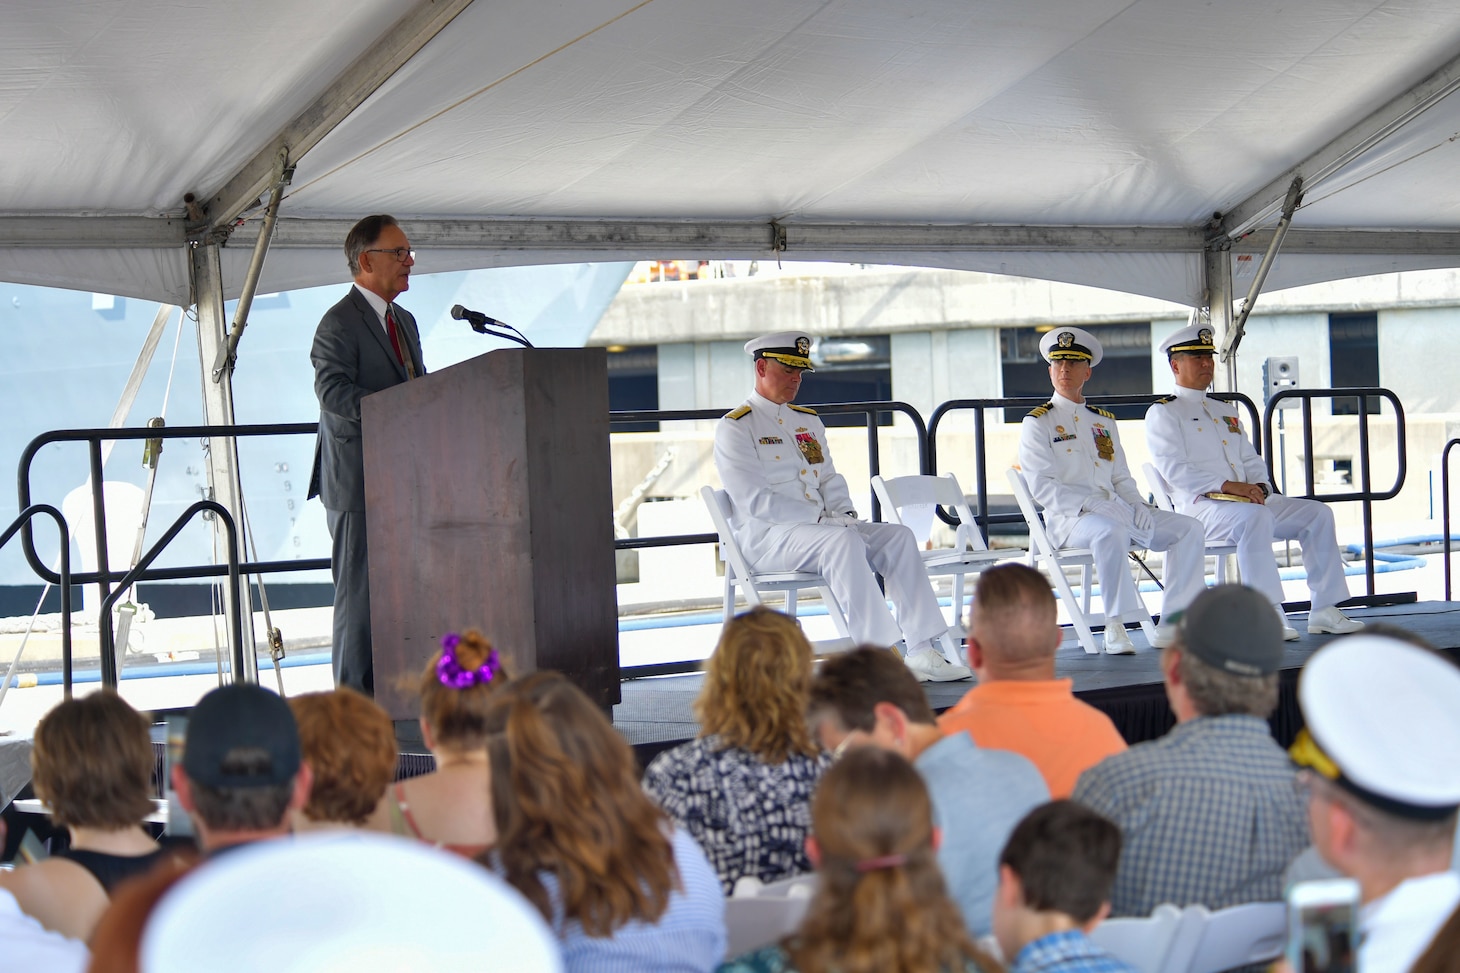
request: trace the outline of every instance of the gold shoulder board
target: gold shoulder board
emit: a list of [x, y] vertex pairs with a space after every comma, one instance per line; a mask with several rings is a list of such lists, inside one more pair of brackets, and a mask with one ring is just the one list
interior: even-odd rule
[[813, 409], [801, 406], [790, 404], [789, 407], [795, 411], [806, 414], [813, 415], [813, 416], [817, 415], [816, 411]]
[[751, 412], [751, 407], [747, 405], [743, 405], [728, 413], [725, 418], [733, 420], [738, 420]]
[[1037, 418], [1041, 417], [1045, 414], [1052, 408], [1053, 404], [1052, 399], [1028, 412], [1027, 417]]
[[1092, 405], [1087, 405], [1088, 409], [1106, 418], [1114, 420], [1116, 418], [1113, 413]]

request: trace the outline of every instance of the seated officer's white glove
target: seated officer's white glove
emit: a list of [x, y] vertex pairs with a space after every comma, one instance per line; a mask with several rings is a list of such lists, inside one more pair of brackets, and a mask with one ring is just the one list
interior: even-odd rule
[[830, 511], [823, 511], [819, 519], [819, 523], [826, 525], [849, 526], [858, 523], [858, 519], [854, 512], [842, 513], [837, 513]]
[[1089, 501], [1085, 504], [1085, 512], [1102, 516], [1120, 525], [1133, 525], [1132, 512], [1130, 507], [1114, 499], [1101, 499]]
[[1154, 529], [1154, 518], [1149, 507], [1145, 503], [1134, 505], [1132, 515], [1132, 524], [1139, 531], [1145, 532]]

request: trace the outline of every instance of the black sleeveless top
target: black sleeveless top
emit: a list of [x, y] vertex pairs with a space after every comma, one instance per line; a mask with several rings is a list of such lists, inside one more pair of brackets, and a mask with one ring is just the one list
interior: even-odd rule
[[95, 877], [109, 896], [117, 885], [130, 878], [146, 873], [166, 856], [168, 850], [161, 848], [148, 854], [137, 856], [122, 856], [87, 850], [68, 849], [56, 852], [56, 857], [72, 861], [83, 867]]

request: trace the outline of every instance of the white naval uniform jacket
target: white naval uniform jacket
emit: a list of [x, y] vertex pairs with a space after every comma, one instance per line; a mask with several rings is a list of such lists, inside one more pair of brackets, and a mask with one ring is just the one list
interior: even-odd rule
[[1088, 404], [1075, 402], [1055, 393], [1050, 401], [1031, 411], [1022, 421], [1018, 454], [1021, 468], [1034, 498], [1043, 507], [1051, 542], [1063, 546], [1080, 514], [1094, 501], [1119, 498], [1134, 507], [1146, 503], [1129, 471], [1113, 414]]
[[792, 404], [776, 405], [753, 391], [745, 404], [727, 414], [716, 427], [714, 459], [723, 484], [733, 503], [732, 526], [742, 547], [757, 549], [764, 534], [773, 524], [816, 524], [824, 512], [856, 515], [844, 477], [837, 473], [829, 451], [825, 427], [813, 410]]
[[1201, 494], [1220, 490], [1227, 480], [1271, 486], [1266, 466], [1242, 428], [1237, 407], [1199, 390], [1177, 387], [1175, 394], [1152, 405], [1146, 415], [1146, 434], [1154, 465], [1172, 488], [1172, 498], [1179, 512], [1189, 512]]

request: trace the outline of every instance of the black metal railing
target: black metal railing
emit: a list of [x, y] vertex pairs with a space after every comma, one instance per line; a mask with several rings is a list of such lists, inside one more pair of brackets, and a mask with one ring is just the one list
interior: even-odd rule
[[[1000, 398], [950, 400], [937, 407], [927, 424], [928, 438], [924, 473], [938, 475], [937, 435], [945, 418], [954, 412], [973, 411], [974, 435], [974, 476], [973, 483], [976, 499], [975, 518], [987, 544], [990, 524], [1023, 523], [1023, 516], [1017, 512], [994, 514], [989, 511], [988, 460], [987, 453], [987, 410], [998, 408], [1029, 410], [1049, 400], [1049, 396], [1024, 396]], [[1144, 395], [1111, 395], [1086, 397], [1086, 403], [1098, 406], [1110, 406], [1152, 404], [1164, 396]], [[1223, 401], [1238, 403], [1248, 410], [1252, 420], [1248, 428], [1252, 430], [1255, 448], [1261, 453], [1262, 438], [1258, 432], [1258, 412], [1254, 402], [1242, 393], [1213, 393]], [[939, 515], [949, 525], [958, 523], [954, 514], [940, 508]]]
[[230, 646], [233, 681], [254, 681], [243, 675], [246, 671], [243, 647], [242, 612], [243, 608], [240, 590], [239, 538], [235, 521], [225, 507], [213, 500], [201, 500], [194, 503], [181, 514], [161, 537], [118, 582], [116, 587], [102, 599], [98, 617], [101, 674], [103, 685], [114, 689], [118, 687], [120, 674], [111, 615], [115, 603], [134, 584], [148, 576], [150, 565], [198, 513], [209, 512], [222, 523], [226, 531], [226, 570], [229, 583]]
[[1444, 446], [1441, 457], [1443, 549], [1445, 597], [1446, 601], [1452, 601], [1451, 529], [1450, 494], [1450, 474], [1449, 459], [1452, 449], [1460, 444], [1460, 439], [1450, 439]]
[[[1374, 540], [1372, 506], [1374, 502], [1396, 498], [1404, 484], [1407, 473], [1407, 446], [1405, 416], [1401, 402], [1392, 391], [1377, 386], [1334, 389], [1284, 389], [1274, 394], [1268, 401], [1263, 419], [1264, 436], [1272, 442], [1272, 420], [1284, 400], [1297, 399], [1301, 402], [1302, 457], [1306, 492], [1298, 496], [1328, 503], [1358, 501], [1362, 506], [1367, 596], [1375, 596]], [[1357, 395], [1359, 490], [1346, 492], [1317, 494], [1316, 483], [1312, 407], [1313, 399], [1349, 398]], [[1395, 480], [1390, 488], [1380, 491], [1373, 490], [1371, 467], [1369, 418], [1371, 414], [1370, 396], [1389, 400], [1395, 411], [1397, 463]], [[1265, 456], [1270, 479], [1274, 476], [1274, 458], [1270, 449]]]
[[58, 583], [60, 592], [62, 623], [61, 641], [63, 692], [66, 700], [72, 699], [73, 666], [71, 586], [69, 531], [63, 514], [54, 507], [46, 504], [25, 505], [25, 507], [0, 536], [0, 548], [4, 547], [15, 535], [35, 517], [43, 514], [52, 518], [58, 527], [60, 549]]

